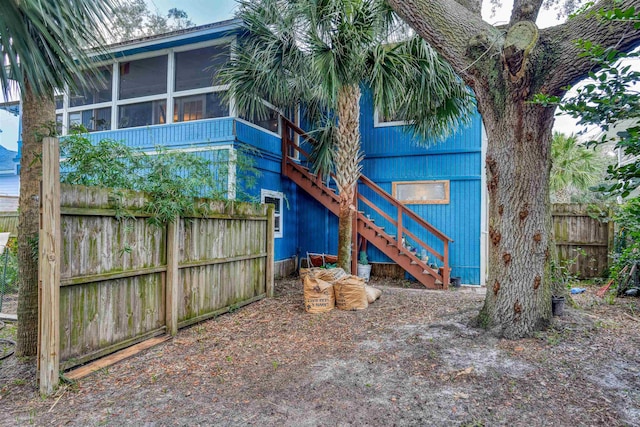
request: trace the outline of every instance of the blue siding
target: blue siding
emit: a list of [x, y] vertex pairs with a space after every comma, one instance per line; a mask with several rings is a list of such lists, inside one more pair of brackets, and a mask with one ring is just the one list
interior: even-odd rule
[[245, 192], [254, 196], [256, 200], [260, 200], [260, 189], [282, 192], [285, 198], [282, 214], [282, 226], [283, 238], [275, 238], [275, 261], [282, 260], [294, 256], [299, 253], [298, 235], [300, 219], [299, 214], [299, 193], [304, 193], [292, 181], [281, 175], [281, 141], [280, 137], [268, 132], [260, 130], [241, 121], [236, 121], [236, 133], [238, 143], [251, 146], [254, 150], [251, 154], [256, 168], [260, 173], [255, 187], [241, 189]]

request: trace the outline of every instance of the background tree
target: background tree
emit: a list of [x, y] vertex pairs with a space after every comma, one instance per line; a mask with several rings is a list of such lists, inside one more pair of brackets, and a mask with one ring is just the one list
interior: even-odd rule
[[55, 134], [55, 118], [54, 91], [63, 89], [66, 83], [75, 88], [77, 82], [85, 83], [82, 71], [92, 63], [83, 50], [84, 46], [100, 46], [103, 41], [100, 35], [106, 33], [104, 25], [112, 15], [115, 4], [112, 0], [75, 0], [71, 2], [52, 0], [3, 0], [0, 4], [0, 46], [4, 61], [0, 71], [0, 84], [6, 96], [13, 86], [19, 89], [22, 101], [22, 150], [20, 164], [20, 184], [18, 242], [19, 286], [17, 346], [16, 351], [17, 356], [35, 355], [37, 348], [38, 314], [38, 270], [37, 255], [39, 223], [39, 183], [42, 173], [42, 165], [40, 159], [42, 148], [42, 137]]
[[568, 136], [557, 132], [553, 134], [551, 150], [552, 164], [550, 175], [551, 203], [570, 203], [574, 197], [581, 196], [588, 192], [589, 188], [603, 181], [606, 168], [605, 160], [595, 149], [589, 149], [578, 142], [577, 136], [573, 135]]
[[180, 9], [175, 8], [171, 8], [165, 16], [158, 11], [152, 12], [149, 8], [145, 0], [122, 0], [114, 12], [113, 27], [110, 32], [111, 42], [119, 42], [192, 27], [195, 25], [189, 18], [187, 13]]
[[628, 22], [602, 20], [590, 11], [617, 8], [625, 9], [638, 3], [633, 0], [601, 0], [564, 23], [550, 28], [540, 29], [534, 24], [545, 0], [514, 0], [509, 22], [499, 27], [488, 24], [481, 17], [482, 0], [388, 0], [393, 8], [450, 63], [456, 72], [474, 91], [488, 136], [486, 162], [489, 197], [489, 229], [490, 237], [488, 291], [479, 319], [481, 324], [508, 338], [519, 338], [547, 325], [551, 317], [551, 294], [549, 262], [554, 249], [550, 231], [549, 175], [551, 158], [551, 144], [554, 107], [531, 103], [537, 93], [560, 97], [565, 94], [567, 86], [584, 79], [594, 68], [593, 62], [581, 55], [576, 40], [586, 36], [594, 44], [607, 47], [612, 46], [623, 52], [632, 50], [640, 41], [640, 33]]
[[296, 1], [274, 0], [246, 1], [241, 1], [237, 17], [242, 18], [247, 34], [235, 49], [228, 66], [220, 75], [230, 86], [229, 94], [241, 114], [264, 116], [266, 112], [264, 99], [282, 111], [302, 105], [305, 120], [322, 144], [314, 149], [316, 169], [328, 174], [332, 164], [340, 200], [338, 240], [338, 265], [349, 272], [351, 267], [352, 224], [355, 213], [353, 205], [356, 184], [360, 174], [362, 157], [359, 125], [361, 84], [371, 88], [375, 105], [382, 115], [400, 117], [411, 122], [415, 133], [430, 142], [448, 135], [468, 116], [472, 102], [468, 90], [447, 64], [443, 62], [424, 41], [407, 33], [384, 0], [327, 0], [323, 1], [301, 0]]

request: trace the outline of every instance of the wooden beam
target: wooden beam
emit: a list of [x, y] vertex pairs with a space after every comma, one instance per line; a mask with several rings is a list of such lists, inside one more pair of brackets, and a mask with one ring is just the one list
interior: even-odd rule
[[112, 365], [134, 355], [154, 346], [169, 340], [172, 336], [166, 335], [164, 336], [152, 338], [135, 345], [83, 366], [68, 372], [63, 376], [70, 380], [77, 380], [99, 370]]
[[43, 142], [43, 151], [42, 156], [43, 172], [41, 202], [42, 206], [39, 242], [39, 279], [41, 292], [40, 319], [39, 371], [40, 393], [46, 395], [52, 394], [58, 385], [59, 377], [60, 331], [59, 309], [60, 305], [61, 239], [59, 155], [58, 138], [44, 137]]

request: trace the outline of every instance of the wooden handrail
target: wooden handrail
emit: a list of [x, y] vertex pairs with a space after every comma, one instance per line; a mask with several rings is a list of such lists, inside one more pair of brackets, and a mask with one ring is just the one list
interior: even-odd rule
[[383, 197], [392, 204], [398, 204], [399, 208], [401, 208], [403, 213], [421, 225], [442, 240], [447, 240], [451, 242], [455, 241], [428, 223], [422, 218], [406, 207], [401, 203], [395, 199], [371, 180], [362, 174], [359, 179], [367, 186]]

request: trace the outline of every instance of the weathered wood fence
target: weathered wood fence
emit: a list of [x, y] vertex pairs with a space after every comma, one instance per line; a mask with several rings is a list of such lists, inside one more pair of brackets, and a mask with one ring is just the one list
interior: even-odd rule
[[578, 204], [554, 204], [552, 207], [553, 227], [559, 260], [569, 261], [569, 268], [572, 274], [580, 278], [586, 278], [601, 277], [609, 265], [609, 255], [613, 249], [614, 225], [612, 221], [606, 222], [589, 215], [588, 205]]
[[[193, 218], [179, 218], [165, 227], [152, 226], [140, 208], [144, 202], [144, 194], [130, 193], [115, 206], [108, 190], [64, 185], [57, 194], [55, 178], [44, 173], [40, 243], [41, 314], [40, 323], [40, 388], [43, 393], [50, 393], [57, 383], [58, 368], [66, 369], [113, 352], [151, 337], [166, 333], [175, 334], [178, 329], [268, 296], [273, 293], [273, 208], [269, 205], [259, 205], [231, 202], [198, 201], [203, 213]], [[43, 166], [57, 157], [57, 140], [45, 138]], [[126, 211], [134, 216], [119, 217]]]
[[16, 212], [0, 212], [0, 232], [10, 232], [12, 237], [17, 237], [18, 213]]

